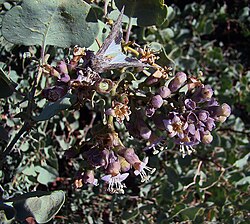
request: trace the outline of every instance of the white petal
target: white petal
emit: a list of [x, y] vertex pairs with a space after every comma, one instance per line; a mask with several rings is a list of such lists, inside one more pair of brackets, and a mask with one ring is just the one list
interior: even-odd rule
[[111, 180], [109, 179], [111, 179], [112, 175], [106, 175], [101, 178], [101, 179], [107, 182]]

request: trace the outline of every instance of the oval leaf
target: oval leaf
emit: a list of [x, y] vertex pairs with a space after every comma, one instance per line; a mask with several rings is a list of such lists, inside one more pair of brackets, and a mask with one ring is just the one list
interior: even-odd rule
[[[49, 193], [45, 192], [44, 191], [45, 196], [40, 196], [41, 192], [38, 193], [39, 196], [32, 196], [31, 198], [29, 194], [24, 194], [21, 196], [25, 199], [17, 200], [16, 199], [13, 205], [17, 212], [16, 218], [19, 220], [23, 221], [24, 220], [28, 217], [34, 217], [37, 222], [40, 223], [45, 223], [51, 220], [55, 214], [59, 211], [63, 204], [65, 200], [65, 193], [62, 191], [55, 191], [47, 195]], [[27, 195], [26, 199], [25, 195]]]
[[96, 21], [94, 21], [93, 11], [90, 5], [83, 1], [79, 0], [70, 1], [66, 0], [24, 0], [22, 4], [14, 7], [5, 14], [2, 25], [2, 33], [5, 38], [12, 43], [24, 45], [38, 45], [43, 46], [50, 45], [62, 47], [68, 47], [72, 45], [79, 45], [87, 47], [93, 43], [98, 32], [98, 25]]

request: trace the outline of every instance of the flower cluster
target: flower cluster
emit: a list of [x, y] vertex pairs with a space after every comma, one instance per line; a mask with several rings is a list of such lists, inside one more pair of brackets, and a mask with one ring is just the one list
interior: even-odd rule
[[[75, 187], [81, 187], [85, 184], [98, 185], [98, 181], [95, 177], [98, 170], [103, 172], [100, 179], [107, 183], [107, 190], [111, 193], [124, 193], [125, 181], [129, 176], [139, 176], [142, 182], [146, 182], [156, 170], [148, 166], [148, 159], [146, 155], [142, 161], [140, 153], [151, 151], [155, 154], [164, 149], [171, 137], [179, 147], [182, 157], [195, 151], [195, 146], [199, 144], [208, 144], [212, 142], [213, 138], [212, 132], [218, 122], [224, 122], [231, 113], [230, 107], [225, 103], [220, 105], [214, 97], [214, 93], [211, 87], [202, 83], [200, 79], [193, 77], [189, 77], [183, 72], [172, 73], [172, 69], [166, 66], [162, 67], [155, 62], [159, 58], [147, 48], [138, 50], [139, 59], [129, 58], [119, 50], [117, 54], [106, 55], [105, 49], [111, 51], [110, 47], [115, 48], [121, 37], [118, 30], [114, 29], [106, 42], [109, 46], [102, 47], [96, 55], [91, 51], [83, 48], [75, 47], [71, 60], [59, 62], [55, 68], [48, 65], [44, 66], [44, 73], [56, 77], [55, 85], [44, 89], [42, 93], [47, 100], [54, 102], [61, 99], [67, 94], [76, 95], [78, 100], [77, 105], [81, 106], [91, 100], [93, 108], [100, 109], [94, 105], [101, 101], [105, 103], [98, 112], [102, 119], [95, 121], [93, 129], [87, 135], [87, 141], [83, 141], [67, 152], [67, 157], [72, 158], [80, 154], [84, 162], [84, 170], [75, 176]], [[129, 71], [126, 75], [114, 76], [113, 69], [127, 67], [133, 67], [139, 68], [135, 74]], [[143, 145], [144, 150], [139, 150], [130, 145], [125, 139], [127, 135]], [[111, 38], [116, 38], [114, 43]], [[103, 60], [103, 66], [99, 63]], [[142, 70], [145, 64], [146, 70]], [[117, 22], [114, 27], [118, 27]], [[93, 100], [94, 96], [97, 100]]]
[[167, 86], [161, 86], [158, 91], [158, 93], [151, 98], [146, 108], [146, 116], [150, 117], [154, 115], [156, 110], [162, 107], [164, 104], [163, 100], [165, 99], [165, 104], [167, 108], [168, 112], [166, 115], [161, 118], [169, 138], [174, 138], [176, 144], [180, 145], [180, 151], [184, 158], [187, 153], [189, 155], [196, 150], [192, 147], [201, 143], [208, 144], [212, 142], [213, 138], [211, 132], [216, 126], [216, 122], [224, 122], [231, 113], [231, 107], [224, 102], [221, 106], [213, 96], [213, 90], [209, 85], [205, 85], [196, 79], [192, 77], [188, 79], [186, 74], [182, 72], [178, 72], [168, 84]]

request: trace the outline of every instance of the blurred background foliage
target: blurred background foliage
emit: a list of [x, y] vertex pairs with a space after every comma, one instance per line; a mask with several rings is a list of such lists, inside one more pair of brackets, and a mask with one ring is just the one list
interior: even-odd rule
[[[173, 66], [176, 71], [183, 71], [190, 75], [198, 76], [202, 70], [202, 80], [214, 88], [216, 97], [222, 102], [228, 103], [232, 109], [232, 114], [227, 121], [217, 128], [212, 144], [197, 148], [197, 153], [183, 158], [178, 154], [178, 150], [166, 149], [157, 155], [151, 155], [150, 166], [158, 169], [149, 182], [141, 184], [138, 179], [130, 177], [125, 181], [127, 188], [124, 195], [111, 195], [107, 193], [102, 183], [97, 187], [85, 186], [81, 189], [75, 189], [73, 184], [75, 176], [84, 164], [83, 158], [69, 159], [65, 158], [65, 151], [82, 138], [91, 121], [93, 114], [86, 106], [77, 111], [64, 111], [49, 120], [38, 123], [25, 135], [20, 138], [11, 154], [6, 157], [0, 173], [1, 185], [3, 189], [2, 197], [7, 198], [18, 194], [35, 190], [42, 190], [46, 191], [61, 190], [66, 191], [66, 202], [51, 223], [188, 223], [249, 223], [250, 211], [249, 185], [250, 181], [249, 159], [250, 119], [250, 60], [249, 56], [250, 42], [250, 6], [247, 0], [220, 1], [215, 0], [203, 1], [186, 1], [174, 0], [164, 2], [167, 6], [167, 20], [161, 25], [158, 20], [156, 25], [147, 27], [143, 25], [133, 27], [130, 39], [141, 45], [148, 44], [151, 48], [159, 52], [159, 64]], [[6, 41], [1, 35], [0, 40], [1, 61], [0, 66], [17, 84], [21, 95], [30, 91], [38, 62], [32, 59], [40, 57], [40, 47], [16, 45]], [[3, 151], [10, 139], [18, 132], [22, 125], [22, 108], [27, 108], [28, 100], [21, 100], [20, 95], [15, 93], [10, 97], [0, 98], [0, 146]], [[62, 60], [68, 53], [67, 49], [49, 46], [48, 52], [50, 55], [49, 62]], [[4, 14], [21, 1], [1, 1], [1, 21]], [[46, 99], [36, 98], [37, 110], [41, 110], [46, 103]], [[41, 77], [39, 89], [45, 88], [46, 77]], [[97, 1], [98, 5], [93, 6], [98, 10], [105, 4], [101, 1]], [[138, 141], [139, 147], [143, 148]]]

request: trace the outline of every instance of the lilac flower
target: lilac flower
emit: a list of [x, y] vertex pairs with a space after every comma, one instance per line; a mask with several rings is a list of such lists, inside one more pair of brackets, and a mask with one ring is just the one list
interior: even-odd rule
[[122, 182], [128, 177], [129, 173], [124, 173], [122, 174], [118, 173], [118, 174], [113, 176], [110, 174], [103, 176], [101, 179], [108, 183], [109, 185], [107, 189], [110, 193], [113, 193], [124, 194], [124, 192], [123, 188], [127, 187]]
[[172, 119], [164, 120], [163, 121], [166, 129], [169, 133], [169, 137], [171, 137], [171, 138], [177, 135], [180, 139], [184, 138], [184, 130], [186, 130], [188, 126], [188, 123], [181, 120], [180, 117], [174, 114]]
[[176, 73], [175, 77], [171, 80], [168, 86], [168, 88], [172, 91], [170, 92], [174, 92], [177, 91], [180, 87], [184, 86], [183, 85], [187, 80], [187, 76], [186, 74], [182, 72], [177, 72], [179, 73]]
[[194, 110], [196, 108], [196, 104], [193, 100], [189, 99], [186, 99], [184, 102], [186, 109], [190, 110]]
[[141, 182], [144, 182], [149, 180], [150, 176], [150, 175], [147, 174], [146, 171], [150, 173], [151, 174], [153, 174], [156, 170], [156, 168], [152, 168], [147, 166], [148, 162], [148, 157], [147, 157], [141, 162], [142, 161], [134, 163], [133, 166], [135, 170], [134, 173], [137, 177], [139, 174], [141, 178]]
[[153, 108], [157, 109], [161, 107], [163, 103], [163, 100], [161, 96], [160, 95], [156, 95], [152, 97], [150, 103], [151, 104]]
[[[131, 164], [135, 170], [134, 173], [136, 176], [139, 175], [140, 175], [141, 179], [141, 182], [148, 181], [150, 177], [150, 174], [154, 173], [156, 169], [155, 168], [151, 168], [147, 166], [148, 161], [148, 157], [146, 157], [142, 162], [139, 158], [134, 151], [134, 149], [132, 148], [127, 148], [120, 153], [122, 153], [124, 158], [125, 158], [127, 162]], [[147, 170], [150, 173], [148, 174], [146, 173]]]
[[164, 99], [170, 96], [171, 92], [169, 88], [165, 86], [161, 86], [158, 90], [159, 95]]

